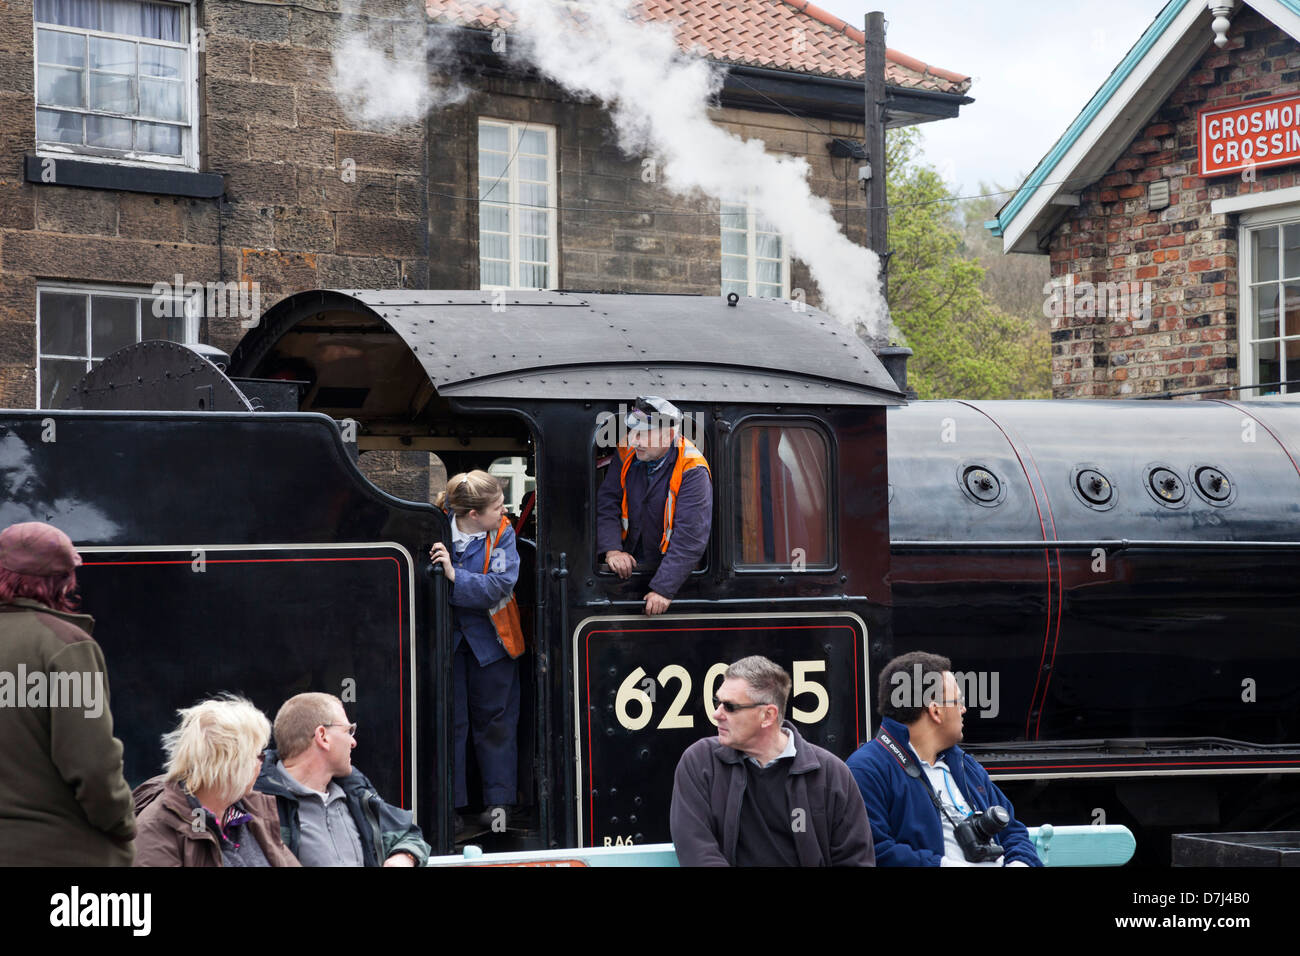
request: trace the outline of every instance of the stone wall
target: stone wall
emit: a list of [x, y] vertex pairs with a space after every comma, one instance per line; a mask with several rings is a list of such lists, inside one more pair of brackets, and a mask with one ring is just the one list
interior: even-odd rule
[[[24, 182], [24, 154], [35, 152], [32, 0], [0, 2], [0, 406], [29, 407], [36, 405], [36, 289], [38, 280], [123, 285], [145, 290], [181, 272], [186, 282], [242, 281], [258, 283], [263, 310], [293, 292], [320, 287], [423, 287], [429, 282], [424, 128], [421, 122], [377, 132], [359, 130], [342, 112], [330, 87], [331, 53], [341, 34], [339, 15], [299, 6], [252, 5], [234, 0], [205, 0], [198, 8], [206, 49], [199, 54], [200, 170], [225, 176], [226, 202]], [[236, 317], [206, 319], [201, 339], [230, 350], [243, 334]], [[375, 0], [364, 5], [370, 17], [400, 17], [405, 3]]]
[[412, 501], [431, 503], [435, 494], [445, 488], [447, 478], [446, 469], [438, 456], [427, 452], [400, 450], [373, 450], [360, 453], [357, 465], [365, 476], [383, 490], [397, 497]]
[[[29, 407], [36, 405], [37, 283], [111, 284], [147, 292], [157, 282], [256, 282], [263, 311], [288, 294], [314, 288], [478, 288], [478, 232], [476, 196], [478, 116], [552, 124], [558, 133], [560, 288], [715, 295], [720, 290], [720, 237], [716, 202], [678, 195], [645, 178], [642, 158], [623, 156], [606, 113], [594, 104], [572, 102], [558, 89], [535, 80], [485, 77], [467, 103], [432, 112], [425, 122], [381, 130], [361, 129], [344, 114], [329, 83], [334, 55], [344, 31], [335, 0], [304, 6], [209, 0], [196, 6], [205, 46], [198, 58], [200, 171], [223, 176], [225, 197], [214, 200], [24, 181], [24, 156], [35, 152], [32, 0], [0, 2], [0, 406]], [[865, 204], [852, 161], [830, 159], [826, 146], [832, 136], [862, 138], [861, 124], [800, 119], [781, 113], [718, 109], [714, 120], [744, 137], [761, 137], [771, 151], [804, 156], [811, 165], [815, 192], [828, 198], [855, 241], [865, 240]], [[243, 334], [238, 317], [211, 317], [201, 323], [200, 340], [230, 350]], [[411, 6], [403, 0], [373, 0], [363, 9], [390, 29]], [[792, 262], [791, 283], [814, 306], [820, 302], [804, 265]]]
[[[645, 165], [643, 156], [624, 156], [607, 113], [597, 105], [574, 103], [552, 85], [534, 80], [485, 76], [476, 82], [477, 90], [463, 103], [430, 116], [430, 232], [436, 253], [430, 264], [431, 288], [479, 288], [478, 215], [473, 196], [478, 196], [478, 121], [480, 117], [554, 126], [557, 133], [560, 250], [558, 288], [593, 291], [718, 295], [720, 291], [720, 227], [716, 201], [676, 195], [656, 181], [659, 171]], [[848, 233], [855, 242], [865, 243], [865, 199], [857, 184], [857, 162], [830, 158], [827, 145], [832, 137], [862, 139], [862, 123], [803, 119], [786, 114], [724, 108], [712, 111], [715, 122], [741, 137], [762, 139], [770, 152], [802, 156], [810, 163], [814, 192], [829, 199], [841, 224], [847, 207]], [[794, 260], [791, 267], [791, 289], [804, 289], [809, 304], [821, 304], [805, 265]]]

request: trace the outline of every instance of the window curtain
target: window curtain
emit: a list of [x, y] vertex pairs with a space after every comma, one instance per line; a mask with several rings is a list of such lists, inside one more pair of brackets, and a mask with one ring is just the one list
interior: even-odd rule
[[826, 443], [818, 433], [809, 428], [770, 426], [749, 426], [742, 431], [740, 440], [741, 530], [740, 550], [742, 563], [752, 565], [784, 565], [793, 561], [795, 549], [801, 549], [808, 564], [821, 564], [829, 560], [827, 498], [828, 480]]
[[35, 15], [37, 22], [62, 25], [86, 29], [98, 29], [98, 0], [36, 0]]
[[796, 547], [803, 547], [808, 563], [824, 563], [830, 560], [827, 527], [829, 514], [827, 496], [829, 480], [825, 442], [817, 432], [806, 428], [782, 429], [778, 450], [786, 486], [783, 497], [788, 543], [787, 554]]
[[173, 42], [186, 42], [187, 38], [182, 35], [184, 26], [183, 9], [180, 5], [132, 0], [36, 0], [35, 13], [37, 22], [144, 37]]

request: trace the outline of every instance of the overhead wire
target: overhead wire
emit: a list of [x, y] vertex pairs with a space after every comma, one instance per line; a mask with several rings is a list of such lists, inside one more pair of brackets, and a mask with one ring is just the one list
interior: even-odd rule
[[[587, 205], [579, 207], [554, 205], [540, 206], [534, 204], [492, 199], [488, 201], [496, 204], [576, 213], [593, 211], [629, 215], [657, 215], [687, 218], [710, 218], [718, 216], [718, 212], [692, 212], [665, 208], [591, 207], [592, 202], [615, 202], [611, 200], [586, 200]], [[870, 212], [878, 208], [911, 208], [1012, 195], [1021, 191], [1028, 182], [1027, 177], [1018, 187], [974, 194], [940, 197], [934, 199], [889, 203], [882, 207], [866, 204], [856, 208]], [[733, 75], [736, 80], [760, 97], [785, 111], [819, 135], [836, 138], [832, 132], [822, 129], [780, 103]], [[1070, 186], [1076, 183], [1087, 185], [1095, 181], [1094, 177], [1082, 176], [1040, 183], [1038, 188], [1045, 186]], [[429, 194], [457, 201], [484, 202], [481, 198], [436, 191]], [[517, 140], [515, 150], [507, 164], [506, 169], [493, 184], [493, 190], [512, 165], [519, 145]]]
[[[475, 197], [431, 190], [430, 195], [461, 201], [473, 202], [488, 201], [496, 204], [518, 206], [530, 208], [572, 212], [594, 211], [632, 215], [644, 214], [704, 218], [717, 216], [716, 212], [694, 212], [652, 207], [634, 208], [625, 206], [614, 208], [582, 206], [540, 205], [529, 203], [495, 200], [480, 200]], [[1014, 194], [1020, 191], [1021, 187], [982, 193], [907, 202], [895, 202], [879, 208], [907, 208], [933, 205]], [[1091, 177], [1076, 177], [1068, 179], [1041, 183], [1040, 186], [1068, 185], [1077, 182], [1088, 184], [1096, 180]], [[856, 208], [871, 210], [879, 207], [867, 205]], [[616, 202], [613, 200], [586, 200], [587, 202]]]

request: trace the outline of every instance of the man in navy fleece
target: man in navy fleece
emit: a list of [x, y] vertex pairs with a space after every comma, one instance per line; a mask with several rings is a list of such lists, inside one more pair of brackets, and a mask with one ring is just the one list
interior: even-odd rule
[[[1012, 805], [976, 760], [957, 746], [963, 735], [964, 703], [947, 657], [914, 651], [891, 660], [880, 673], [877, 701], [882, 724], [876, 738], [862, 745], [846, 762], [865, 800], [878, 866], [1042, 866], [1024, 825], [1015, 819]], [[956, 829], [966, 817], [994, 806], [1004, 807], [1011, 820], [993, 839], [1003, 854], [992, 861], [970, 862], [956, 838]]]

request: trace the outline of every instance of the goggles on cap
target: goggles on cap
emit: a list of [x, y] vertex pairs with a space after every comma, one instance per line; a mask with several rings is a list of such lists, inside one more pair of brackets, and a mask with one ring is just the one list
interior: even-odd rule
[[653, 426], [664, 427], [672, 427], [680, 425], [682, 418], [680, 411], [671, 403], [656, 396], [637, 397], [625, 421], [627, 428], [631, 430], [648, 429]]

